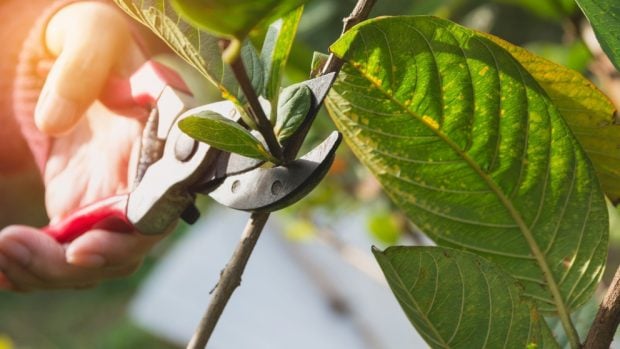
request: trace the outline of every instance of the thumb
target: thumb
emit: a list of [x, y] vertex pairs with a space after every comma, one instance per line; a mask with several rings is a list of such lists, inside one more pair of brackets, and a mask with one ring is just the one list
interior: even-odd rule
[[128, 65], [136, 61], [141, 54], [132, 39], [131, 34], [125, 19], [117, 10], [106, 4], [94, 2], [85, 2], [68, 5], [51, 18], [46, 30], [45, 39], [49, 51], [58, 57], [51, 69], [43, 88], [35, 112], [35, 123], [40, 130], [54, 136], [64, 134], [75, 126], [86, 110], [99, 95], [111, 73], [121, 73], [129, 70]]

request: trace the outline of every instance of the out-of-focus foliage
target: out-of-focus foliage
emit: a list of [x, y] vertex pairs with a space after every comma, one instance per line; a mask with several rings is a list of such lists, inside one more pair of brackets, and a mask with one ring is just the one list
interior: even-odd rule
[[[67, 349], [100, 348], [131, 349], [139, 348], [160, 349], [179, 349], [176, 345], [167, 342], [133, 324], [127, 314], [128, 303], [143, 279], [147, 276], [156, 259], [148, 257], [140, 271], [127, 279], [110, 281], [92, 290], [44, 292], [25, 294], [0, 293], [0, 349], [38, 348], [60, 348]], [[13, 347], [1, 347], [11, 342]]]
[[197, 27], [220, 36], [234, 37], [242, 39], [252, 30], [257, 27], [268, 25], [294, 9], [304, 4], [307, 0], [263, 0], [259, 1], [251, 0], [171, 0], [172, 5], [183, 18]]
[[574, 0], [496, 0], [497, 2], [521, 6], [544, 18], [547, 18], [557, 20], [561, 20], [573, 14], [577, 8]]
[[380, 210], [371, 214], [367, 219], [367, 224], [371, 234], [380, 242], [388, 246], [397, 244], [399, 242], [402, 231], [402, 226], [399, 221], [399, 216], [390, 211], [384, 210]]
[[12, 340], [9, 336], [1, 334], [0, 335], [0, 349], [12, 349], [14, 348], [14, 344]]
[[525, 47], [526, 49], [539, 56], [544, 57], [554, 62], [579, 72], [584, 72], [587, 68], [592, 58], [592, 54], [587, 47], [582, 41], [578, 40], [568, 44], [549, 42], [534, 42], [528, 43]]

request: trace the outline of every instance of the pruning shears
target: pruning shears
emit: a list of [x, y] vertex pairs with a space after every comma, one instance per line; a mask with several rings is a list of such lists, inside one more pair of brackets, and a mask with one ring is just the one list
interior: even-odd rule
[[[289, 206], [309, 193], [324, 178], [332, 163], [342, 135], [335, 131], [321, 143], [299, 159], [277, 166], [271, 166], [262, 161], [219, 150], [190, 138], [177, 127], [180, 120], [204, 111], [213, 111], [239, 123], [240, 114], [231, 102], [225, 101], [197, 106], [184, 82], [176, 72], [154, 61], [149, 61], [128, 80], [116, 80], [110, 83], [102, 97], [103, 103], [115, 109], [126, 109], [139, 106], [149, 115], [142, 144], [144, 149], [146, 139], [159, 145], [159, 151], [146, 150], [142, 152], [141, 159], [149, 158], [147, 166], [139, 172], [135, 185], [129, 193], [106, 198], [76, 210], [43, 230], [60, 242], [69, 242], [91, 229], [112, 229], [116, 231], [137, 231], [143, 234], [160, 234], [172, 227], [180, 218], [191, 224], [197, 220], [200, 213], [194, 204], [197, 194], [206, 194], [221, 204], [235, 209], [254, 212], [273, 211]], [[312, 90], [313, 96], [312, 106], [306, 117], [309, 121], [315, 117], [328, 91], [335, 79], [335, 74], [331, 73], [304, 82]]]

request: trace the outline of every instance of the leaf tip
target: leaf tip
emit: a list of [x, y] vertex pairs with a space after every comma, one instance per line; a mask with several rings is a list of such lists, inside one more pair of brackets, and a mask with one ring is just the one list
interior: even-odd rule
[[383, 255], [384, 253], [385, 252], [376, 246], [374, 244], [372, 247], [371, 245], [371, 250], [374, 255]]

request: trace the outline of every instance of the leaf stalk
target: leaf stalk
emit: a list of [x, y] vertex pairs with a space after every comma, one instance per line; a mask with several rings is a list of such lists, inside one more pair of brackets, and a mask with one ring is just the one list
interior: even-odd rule
[[240, 55], [234, 59], [230, 65], [235, 76], [245, 96], [248, 103], [248, 113], [252, 118], [256, 125], [258, 130], [264, 138], [271, 153], [279, 161], [283, 160], [282, 149], [274, 133], [273, 128], [271, 123], [265, 114], [257, 95], [251, 83]]

